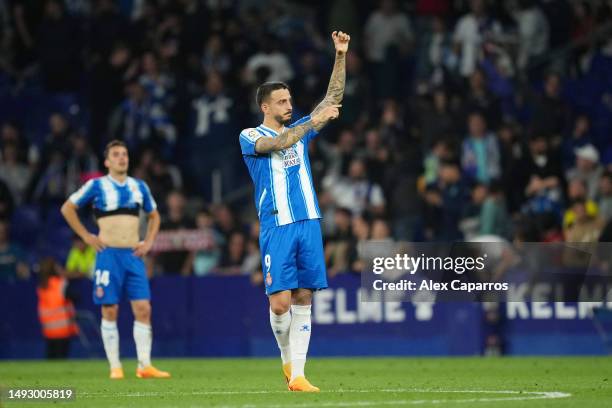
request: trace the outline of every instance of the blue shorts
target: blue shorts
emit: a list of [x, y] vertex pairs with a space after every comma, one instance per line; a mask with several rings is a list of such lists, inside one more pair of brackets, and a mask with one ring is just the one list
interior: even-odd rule
[[93, 299], [94, 303], [99, 305], [106, 304], [118, 304], [124, 291], [126, 293], [129, 300], [150, 300], [150, 289], [144, 263], [142, 259], [134, 255], [132, 248], [106, 248], [97, 254], [94, 276]]
[[298, 221], [282, 226], [265, 229], [260, 232], [260, 246], [262, 257], [262, 268], [267, 296], [280, 291], [304, 288], [316, 290], [327, 288], [326, 270], [320, 221], [316, 219]]

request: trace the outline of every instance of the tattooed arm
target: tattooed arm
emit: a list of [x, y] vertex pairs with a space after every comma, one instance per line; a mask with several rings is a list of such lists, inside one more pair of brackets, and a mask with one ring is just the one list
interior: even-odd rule
[[331, 105], [324, 108], [318, 112], [312, 114], [309, 120], [305, 122], [290, 128], [285, 128], [277, 137], [260, 137], [256, 142], [255, 147], [256, 153], [269, 153], [273, 151], [279, 151], [287, 148], [296, 143], [312, 130], [318, 131], [324, 127], [330, 120], [336, 119], [339, 115], [339, 109], [340, 105]]
[[350, 40], [350, 36], [346, 33], [333, 31], [332, 36], [336, 51], [335, 61], [333, 69], [326, 94], [323, 100], [313, 111], [310, 115], [315, 115], [323, 109], [329, 106], [339, 104], [342, 100], [345, 88], [346, 72], [346, 53], [348, 49], [348, 44]]

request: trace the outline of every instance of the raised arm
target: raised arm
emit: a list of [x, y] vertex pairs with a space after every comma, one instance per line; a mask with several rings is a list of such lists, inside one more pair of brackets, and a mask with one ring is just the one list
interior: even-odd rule
[[340, 104], [343, 98], [346, 76], [346, 52], [347, 52], [350, 39], [349, 35], [340, 31], [333, 31], [332, 36], [336, 52], [335, 55], [335, 61], [325, 97], [322, 101], [313, 111], [310, 115], [315, 115], [322, 110], [329, 106]]
[[319, 131], [331, 120], [336, 119], [339, 115], [340, 103], [343, 97], [346, 77], [345, 58], [350, 38], [348, 34], [338, 31], [333, 31], [332, 36], [335, 46], [336, 54], [334, 66], [329, 83], [326, 95], [321, 103], [314, 109], [310, 115], [310, 120], [291, 128], [285, 129], [275, 138], [266, 137], [262, 137], [257, 140], [255, 147], [256, 153], [268, 153], [285, 149], [291, 146], [300, 140], [311, 130]]

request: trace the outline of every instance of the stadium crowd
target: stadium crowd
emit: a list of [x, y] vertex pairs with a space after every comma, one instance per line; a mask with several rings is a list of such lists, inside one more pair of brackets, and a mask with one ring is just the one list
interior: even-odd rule
[[313, 175], [324, 215], [325, 251], [330, 275], [360, 270], [359, 251], [364, 240], [452, 241], [487, 236], [509, 240], [590, 242], [612, 238], [612, 5], [609, 1], [523, 0], [497, 2], [482, 0], [347, 1], [157, 0], [0, 0], [0, 281], [30, 277], [28, 266], [49, 255], [66, 262], [67, 269], [78, 276], [90, 273], [94, 257], [90, 249], [72, 237], [57, 208], [86, 179], [103, 174], [101, 152], [109, 139], [123, 139], [131, 150], [131, 174], [147, 181], [162, 213], [162, 231], [201, 230], [207, 245], [160, 252], [149, 259], [150, 274], [252, 274], [254, 280], [261, 279], [256, 215], [238, 142], [239, 130], [261, 123], [253, 92], [262, 81], [281, 80], [291, 85], [295, 119], [308, 113], [325, 92], [333, 58], [329, 33], [336, 28], [351, 34], [345, 94], [340, 118], [309, 146]]

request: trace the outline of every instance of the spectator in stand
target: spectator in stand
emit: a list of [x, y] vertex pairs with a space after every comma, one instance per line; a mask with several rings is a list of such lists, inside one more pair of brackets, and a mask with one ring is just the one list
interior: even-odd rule
[[596, 148], [593, 145], [589, 144], [575, 150], [576, 161], [575, 166], [567, 171], [566, 177], [569, 181], [578, 178], [584, 180], [587, 185], [587, 197], [590, 199], [596, 199], [600, 179], [604, 169], [599, 165], [599, 154]]
[[375, 215], [380, 215], [384, 213], [386, 202], [382, 189], [379, 185], [370, 181], [368, 177], [365, 162], [361, 159], [356, 158], [351, 161], [349, 168], [348, 176], [340, 179], [337, 183], [330, 187], [329, 192], [334, 202], [337, 206], [347, 208], [353, 215], [360, 215], [365, 212]]
[[29, 268], [25, 260], [25, 254], [19, 246], [10, 241], [9, 230], [9, 226], [6, 220], [0, 220], [0, 282], [14, 282], [18, 280], [27, 279], [30, 277], [30, 273]]
[[392, 241], [391, 230], [387, 221], [382, 218], [377, 218], [373, 220], [371, 230], [371, 239], [375, 241]]
[[446, 160], [450, 160], [452, 158], [453, 154], [450, 140], [444, 139], [436, 141], [432, 146], [431, 149], [424, 159], [423, 168], [424, 166], [424, 181], [426, 185], [435, 184], [438, 180], [440, 163]]
[[464, 103], [464, 107], [463, 111], [467, 117], [471, 112], [481, 112], [490, 128], [497, 128], [501, 121], [502, 117], [502, 112], [500, 99], [489, 90], [486, 77], [484, 71], [480, 69], [475, 69], [469, 77], [468, 87]]
[[172, 109], [174, 100], [172, 95], [174, 86], [174, 82], [172, 78], [161, 70], [159, 64], [159, 60], [157, 56], [154, 52], [148, 51], [141, 56], [141, 65], [142, 73], [138, 80], [141, 85], [144, 89], [149, 101], [155, 108], [168, 112]]
[[[599, 213], [599, 209], [597, 204], [595, 201], [588, 198], [587, 189], [587, 183], [582, 179], [576, 178], [568, 181], [567, 192], [567, 197], [569, 204], [579, 200], [584, 201], [586, 212], [589, 217], [597, 217]], [[563, 218], [563, 227], [567, 228], [573, 224], [576, 218], [576, 215], [570, 205], [565, 212]]]
[[214, 225], [214, 220], [210, 212], [206, 210], [200, 210], [196, 216], [196, 228], [206, 234], [210, 234], [213, 241], [212, 247], [210, 249], [197, 251], [195, 255], [193, 266], [193, 271], [195, 276], [204, 276], [214, 271], [218, 264], [220, 256], [220, 248], [225, 245], [225, 239], [220, 233], [215, 230]]
[[365, 147], [356, 155], [365, 160], [366, 166], [370, 180], [382, 186], [386, 179], [386, 173], [388, 172], [390, 159], [392, 155], [389, 146], [383, 144], [380, 132], [375, 129], [371, 129], [365, 132]]
[[439, 180], [437, 184], [428, 186], [424, 197], [426, 205], [424, 221], [426, 228], [426, 238], [437, 241], [453, 241], [461, 239], [462, 235], [459, 229], [459, 224], [465, 203], [468, 199], [469, 193], [462, 179], [459, 164], [454, 161], [446, 161], [440, 164]]
[[487, 12], [485, 0], [470, 0], [470, 6], [471, 12], [461, 17], [457, 22], [453, 36], [453, 40], [455, 44], [455, 53], [460, 57], [459, 68], [459, 73], [464, 77], [469, 77], [477, 67], [482, 45], [485, 41], [501, 34], [502, 30], [501, 24]]
[[251, 56], [246, 63], [246, 71], [245, 75], [250, 83], [257, 82], [257, 72], [263, 70], [267, 71], [267, 75], [263, 78], [263, 82], [275, 81], [279, 81], [287, 83], [291, 81], [294, 77], [294, 72], [288, 57], [280, 50], [279, 39], [269, 35], [262, 39], [258, 52]]
[[227, 237], [233, 232], [237, 230], [241, 230], [241, 227], [236, 219], [235, 215], [228, 205], [223, 204], [213, 206], [212, 211], [215, 222], [215, 227], [217, 231], [218, 231], [226, 237]]
[[242, 273], [245, 274], [250, 275], [251, 283], [255, 284], [259, 284], [263, 278], [261, 262], [261, 253], [259, 249], [259, 238], [260, 226], [259, 221], [255, 221], [250, 225], [248, 234], [246, 237], [247, 241], [246, 248], [246, 256], [242, 266]]
[[575, 166], [576, 158], [575, 153], [578, 148], [581, 148], [587, 145], [592, 145], [593, 143], [591, 135], [590, 120], [586, 114], [582, 114], [577, 116], [570, 134], [566, 135], [562, 143], [562, 162], [564, 170], [567, 170]]
[[84, 279], [82, 278], [92, 279], [94, 271], [96, 255], [96, 252], [94, 248], [88, 245], [76, 234], [73, 238], [73, 243], [67, 257], [65, 269], [66, 269], [66, 276], [70, 279]]
[[572, 203], [571, 208], [575, 215], [575, 221], [569, 226], [564, 229], [565, 240], [568, 242], [582, 243], [597, 242], [603, 229], [604, 225], [600, 218], [587, 215], [585, 201], [578, 199]]
[[38, 177], [33, 178], [34, 183], [31, 195], [31, 201], [41, 203], [47, 208], [57, 206], [57, 209], [65, 199], [68, 189], [68, 182], [66, 170], [66, 155], [58, 150], [53, 150], [50, 155], [47, 161], [40, 165], [45, 165], [42, 169], [42, 173], [39, 173]]
[[556, 214], [560, 217], [562, 193], [562, 176], [560, 160], [551, 152], [547, 138], [540, 134], [535, 134], [530, 137], [528, 151], [522, 162], [517, 175], [522, 181], [525, 200], [522, 209], [523, 213], [536, 214], [551, 212]]
[[[22, 135], [19, 125], [16, 122], [8, 121], [3, 123], [0, 132], [0, 148], [8, 145], [12, 145], [16, 147], [18, 152], [18, 162], [28, 163], [30, 160], [30, 149], [33, 155], [38, 152], [36, 149], [30, 147], [28, 140]], [[3, 159], [0, 156], [0, 161]]]
[[462, 169], [468, 179], [487, 184], [492, 180], [501, 177], [500, 154], [498, 141], [494, 133], [488, 131], [486, 120], [482, 114], [478, 112], [473, 112], [468, 117], [468, 136], [463, 142], [461, 155]]
[[227, 245], [223, 248], [219, 263], [217, 270], [217, 273], [221, 275], [242, 275], [244, 270], [243, 266], [247, 258], [247, 242], [244, 233], [237, 231], [233, 231], [228, 238]]
[[457, 129], [456, 119], [450, 110], [448, 96], [444, 89], [440, 88], [433, 91], [431, 104], [428, 100], [418, 112], [419, 121], [421, 132], [421, 142], [422, 150], [426, 151], [443, 139], [455, 133]]
[[502, 176], [501, 181], [508, 205], [508, 210], [512, 213], [516, 212], [520, 207], [523, 196], [523, 187], [520, 177], [516, 177], [516, 169], [520, 167], [524, 152], [522, 142], [517, 134], [517, 128], [512, 124], [504, 124], [499, 128], [497, 133], [500, 149], [500, 159]]
[[322, 72], [322, 68], [321, 59], [314, 50], [306, 50], [299, 58], [299, 64], [297, 70], [297, 77], [301, 79], [292, 83], [292, 93], [295, 97], [294, 106], [304, 111], [308, 111], [319, 102], [321, 95], [325, 94], [327, 86], [327, 74]]
[[364, 41], [367, 59], [371, 65], [374, 76], [374, 90], [379, 98], [392, 96], [396, 95], [400, 81], [400, 75], [398, 67], [412, 49], [414, 40], [411, 23], [407, 15], [398, 9], [396, 0], [381, 0], [380, 7], [369, 15], [364, 28]]
[[494, 181], [489, 186], [487, 195], [484, 201], [479, 215], [480, 221], [479, 235], [492, 235], [508, 239], [511, 237], [511, 219], [506, 207], [505, 199], [500, 182]]
[[547, 19], [534, 0], [520, 0], [518, 6], [519, 6], [514, 15], [518, 28], [519, 35], [517, 65], [521, 69], [528, 67], [531, 62], [535, 61], [544, 54], [548, 50], [549, 40], [549, 25]]
[[115, 110], [110, 120], [109, 131], [113, 137], [125, 141], [131, 150], [139, 151], [143, 144], [153, 145], [162, 148], [166, 148], [165, 152], [169, 152], [169, 147], [175, 143], [175, 129], [163, 107], [159, 103], [154, 103], [152, 97], [148, 95], [146, 89], [137, 81], [132, 80], [126, 84], [126, 93], [127, 97]]
[[[32, 148], [30, 154], [30, 159], [34, 164], [38, 164], [37, 169], [38, 173], [42, 172], [54, 153], [59, 153], [66, 157], [70, 151], [70, 140], [73, 130], [66, 117], [61, 113], [56, 112], [50, 115], [49, 120], [50, 133], [46, 137], [42, 149]], [[40, 174], [35, 174], [34, 179], [40, 177]]]
[[223, 75], [228, 73], [231, 67], [231, 58], [226, 49], [224, 44], [223, 37], [220, 35], [215, 33], [210, 36], [207, 42], [201, 59], [201, 63], [203, 70], [206, 74], [213, 72], [217, 72]]
[[371, 230], [369, 222], [362, 216], [354, 216], [351, 223], [352, 235], [353, 233], [352, 239], [349, 245], [348, 255], [349, 269], [351, 272], [360, 274], [367, 266], [364, 255], [364, 247], [370, 238], [370, 230]]
[[[162, 222], [160, 228], [161, 231], [178, 231], [184, 229], [192, 229], [195, 227], [193, 222], [185, 212], [186, 200], [183, 193], [175, 190], [169, 193], [166, 199], [166, 212], [162, 218]], [[195, 253], [184, 249], [178, 249], [173, 251], [163, 252], [157, 255], [155, 262], [161, 269], [163, 274], [173, 275], [181, 275], [186, 276], [191, 274]]]
[[481, 183], [477, 183], [472, 186], [471, 193], [471, 201], [465, 205], [459, 226], [465, 240], [469, 241], [479, 236], [481, 228], [481, 215], [483, 207], [483, 204], [487, 198], [488, 192], [488, 187]]
[[442, 15], [435, 15], [430, 18], [431, 27], [425, 34], [424, 44], [421, 48], [421, 53], [417, 61], [418, 65], [418, 76], [421, 78], [429, 78], [431, 82], [437, 84], [444, 80], [444, 76], [447, 71], [455, 71], [457, 64], [457, 58], [453, 51], [452, 33], [448, 31], [447, 23]]
[[93, 152], [89, 144], [86, 136], [82, 134], [78, 134], [71, 138], [71, 152], [66, 163], [67, 181], [67, 187], [68, 191], [76, 191], [85, 181], [93, 176], [99, 176], [99, 164], [97, 156]]
[[334, 218], [335, 233], [327, 238], [325, 246], [325, 261], [328, 268], [328, 276], [332, 277], [339, 273], [344, 272], [349, 269], [348, 258], [348, 254], [350, 243], [352, 239], [351, 222], [351, 211], [345, 208], [336, 208]]
[[602, 174], [599, 186], [598, 199], [599, 214], [602, 219], [607, 222], [612, 219], [612, 170], [609, 170]]
[[7, 185], [11, 192], [12, 197], [16, 205], [19, 205], [24, 202], [26, 189], [30, 181], [31, 173], [30, 167], [20, 161], [18, 155], [19, 154], [17, 146], [11, 143], [12, 144], [5, 144], [2, 149], [2, 160], [0, 160], [0, 180], [2, 181]]
[[555, 73], [550, 73], [545, 77], [544, 93], [536, 98], [533, 108], [531, 127], [533, 131], [541, 134], [548, 138], [551, 147], [556, 148], [560, 145], [562, 138], [563, 131], [567, 128], [570, 111], [568, 106], [563, 99], [561, 92], [561, 78], [559, 74]]
[[[362, 57], [355, 51], [349, 50], [346, 55], [346, 77], [344, 97], [342, 103], [342, 115], [337, 119], [340, 125], [346, 127], [352, 127], [359, 132], [366, 124], [368, 120], [368, 113], [371, 109], [370, 105], [371, 103], [371, 89], [369, 81], [364, 70]], [[355, 41], [352, 36], [351, 41]]]
[[330, 165], [326, 177], [323, 181], [324, 188], [330, 187], [337, 182], [339, 178], [347, 175], [350, 163], [355, 156], [355, 152], [357, 148], [357, 137], [354, 131], [348, 128], [342, 130], [339, 135], [337, 143], [332, 145], [321, 138], [316, 140], [320, 146], [323, 154]]
[[223, 176], [222, 180], [224, 191], [232, 191], [234, 187], [234, 162], [226, 159], [235, 153], [235, 146], [230, 141], [235, 131], [234, 118], [234, 102], [227, 93], [223, 79], [218, 72], [210, 71], [206, 76], [204, 92], [191, 102], [191, 117], [190, 135], [191, 139], [190, 143], [191, 149], [190, 153], [191, 173], [195, 178], [198, 186], [197, 191], [204, 195], [209, 201], [212, 197], [211, 174], [216, 170], [220, 170]]

